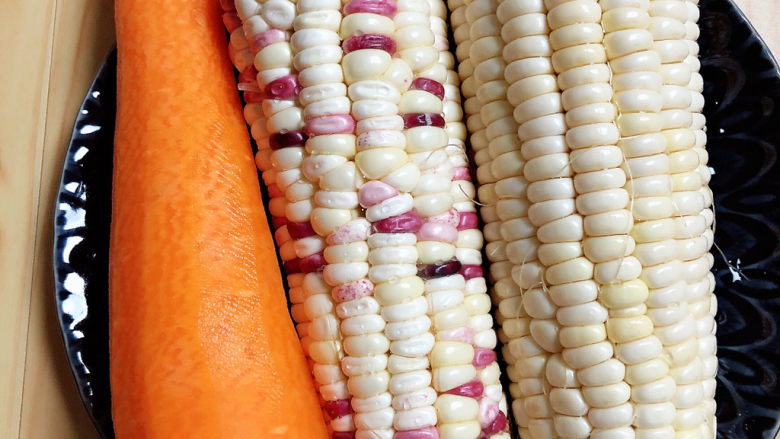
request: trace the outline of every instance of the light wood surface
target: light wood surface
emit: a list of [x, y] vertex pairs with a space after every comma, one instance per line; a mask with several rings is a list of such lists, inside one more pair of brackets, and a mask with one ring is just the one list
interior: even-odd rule
[[[55, 196], [65, 150], [77, 109], [99, 65], [113, 42], [112, 0], [4, 0], [0, 18], [0, 57], [6, 65], [0, 71], [0, 284], [3, 288], [0, 298], [0, 438], [67, 439], [93, 439], [97, 437], [82, 407], [66, 361], [54, 312], [51, 259], [52, 223]], [[780, 29], [773, 23], [780, 12], [780, 0], [736, 0], [775, 52], [780, 54]]]

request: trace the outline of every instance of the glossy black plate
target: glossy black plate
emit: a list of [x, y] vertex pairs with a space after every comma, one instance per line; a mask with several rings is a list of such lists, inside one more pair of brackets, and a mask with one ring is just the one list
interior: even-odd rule
[[[720, 367], [717, 392], [718, 438], [773, 439], [780, 428], [780, 388], [778, 384], [780, 299], [780, 190], [780, 166], [777, 161], [780, 141], [780, 72], [766, 46], [731, 0], [702, 0], [701, 46], [711, 166], [717, 171], [710, 184], [716, 195], [717, 223], [716, 242], [731, 265], [718, 255], [714, 270], [717, 281]], [[107, 328], [107, 263], [110, 216], [112, 153], [115, 110], [116, 53], [112, 52], [99, 72], [78, 114], [66, 158], [55, 213], [54, 267], [57, 309], [69, 360], [84, 403], [102, 438], [114, 438], [111, 420]]]
[[83, 403], [102, 438], [114, 438], [109, 383], [108, 334], [108, 252], [111, 209], [112, 159], [114, 127], [116, 108], [116, 51], [112, 50], [99, 71], [79, 110], [66, 156], [55, 209], [54, 252], [53, 256], [57, 312], [68, 357]]

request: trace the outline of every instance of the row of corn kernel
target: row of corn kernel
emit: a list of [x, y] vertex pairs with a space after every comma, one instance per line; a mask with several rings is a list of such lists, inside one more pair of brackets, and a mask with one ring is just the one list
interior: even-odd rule
[[[248, 41], [242, 21], [259, 14], [257, 4], [252, 0], [248, 2], [240, 1], [236, 4], [229, 1], [221, 1], [224, 11], [223, 20], [230, 34], [229, 55], [234, 65], [239, 72], [238, 87], [242, 91], [245, 102], [244, 115], [247, 124], [253, 128], [252, 135], [256, 141], [259, 149], [256, 159], [258, 169], [262, 172], [264, 182], [269, 191], [270, 198], [277, 200], [275, 211], [284, 211], [284, 194], [275, 185], [277, 172], [272, 166], [270, 157], [272, 153], [268, 141], [269, 135], [266, 128], [266, 121], [262, 104], [264, 100], [264, 92], [258, 87], [256, 77], [258, 72], [254, 65], [254, 58], [257, 52], [255, 44]], [[304, 351], [308, 357], [308, 347], [311, 340], [307, 334], [307, 324], [309, 320], [303, 308], [304, 297], [301, 285], [303, 276], [296, 267], [288, 273], [289, 298], [293, 305], [292, 311]], [[274, 238], [279, 248], [283, 246], [289, 249], [291, 238], [285, 226], [289, 222], [283, 213], [278, 216], [272, 216], [274, 231]], [[255, 27], [247, 27], [247, 31], [254, 32]], [[255, 26], [262, 29], [266, 25], [262, 23]]]
[[[409, 159], [420, 171], [420, 178], [411, 193], [415, 216], [420, 222], [416, 230], [417, 264], [425, 263], [426, 256], [430, 257], [437, 245], [447, 245], [431, 238], [447, 236], [426, 219], [431, 213], [447, 207], [448, 200], [441, 200], [441, 180], [448, 178], [431, 172], [441, 159], [441, 150], [447, 143], [441, 116], [441, 84], [437, 82], [438, 76], [431, 68], [438, 60], [438, 51], [433, 47], [434, 37], [430, 29], [429, 6], [427, 2], [400, 0], [394, 20], [396, 29], [397, 55], [409, 65], [412, 73], [412, 83], [409, 90], [402, 95], [398, 110], [404, 121], [404, 149]], [[398, 407], [395, 423], [398, 433], [396, 437], [411, 437], [423, 435], [446, 435], [445, 426], [440, 434], [436, 427], [440, 419], [433, 405], [437, 398], [435, 379], [437, 370], [436, 356], [431, 352], [436, 344], [431, 316], [430, 294], [423, 279], [424, 271], [421, 275], [399, 280], [398, 287], [410, 286], [412, 290], [403, 292], [409, 301], [424, 297], [429, 303], [426, 315], [415, 318], [414, 323], [396, 336], [390, 348], [392, 358], [404, 363], [410, 359], [428, 357], [428, 362], [409, 363], [409, 367], [395, 371], [391, 380], [394, 405]]]
[[[355, 152], [353, 131], [354, 123], [350, 115], [351, 102], [347, 97], [340, 66], [342, 56], [341, 41], [338, 32], [341, 24], [340, 1], [304, 0], [297, 2], [291, 44], [294, 54], [294, 67], [298, 71], [302, 89], [298, 98], [303, 107], [306, 153], [302, 169], [307, 179], [317, 187], [310, 223], [300, 224], [300, 233], [323, 247], [324, 268], [322, 272], [309, 274], [312, 288], [317, 287], [323, 294], [321, 302], [332, 311], [333, 300], [340, 304], [346, 297], [353, 298], [366, 282], [367, 264], [367, 247], [365, 234], [349, 232], [367, 229], [349, 223], [357, 216], [359, 179], [352, 159]], [[319, 382], [326, 383], [329, 392], [323, 405], [331, 418], [332, 438], [337, 439], [353, 438], [355, 427], [347, 384], [343, 370], [343, 353], [341, 344], [333, 343], [322, 348], [339, 362], [314, 365], [313, 372]], [[363, 321], [369, 317], [357, 316], [339, 321], [333, 317], [327, 320], [328, 325], [318, 325], [333, 331], [347, 342], [348, 337], [362, 334], [368, 325]]]
[[[470, 144], [476, 152], [474, 159], [477, 166], [477, 178], [482, 185], [479, 192], [479, 197], [483, 204], [481, 210], [482, 218], [485, 223], [483, 230], [484, 236], [488, 243], [494, 242], [495, 235], [499, 235], [497, 231], [500, 225], [495, 214], [495, 207], [486, 201], [486, 197], [493, 196], [492, 187], [486, 184], [490, 178], [490, 160], [485, 130], [480, 113], [480, 104], [477, 94], [478, 89], [474, 75], [475, 64], [469, 55], [472, 42], [470, 31], [471, 26], [466, 13], [471, 0], [450, 1], [451, 17], [451, 24], [454, 29], [454, 37], [457, 45], [456, 56], [459, 61], [458, 70], [461, 82], [461, 90], [465, 98], [464, 107], [466, 114], [466, 123], [470, 137]], [[505, 259], [500, 261], [496, 259], [501, 252], [494, 252], [489, 246], [488, 251], [488, 260], [495, 263], [491, 264], [491, 273], [494, 280], [501, 279], [514, 286], [507, 270], [504, 271], [502, 276], [496, 276], [495, 271]]]
[[[638, 241], [635, 254], [643, 265], [643, 277], [650, 286], [647, 315], [652, 321], [654, 332], [666, 351], [661, 358], [669, 362], [670, 369], [662, 367], [658, 359], [642, 364], [629, 366], [632, 388], [632, 399], [636, 402], [638, 416], [637, 431], [646, 436], [672, 435], [677, 427], [675, 406], [672, 401], [678, 390], [674, 365], [688, 361], [696, 351], [690, 347], [693, 327], [685, 298], [685, 281], [680, 279], [682, 273], [672, 271], [675, 280], [665, 280], [657, 274], [658, 269], [674, 270], [681, 265], [682, 248], [673, 238], [680, 233], [680, 223], [674, 216], [678, 215], [672, 191], [673, 181], [670, 174], [675, 172], [674, 154], [692, 136], [689, 129], [690, 115], [680, 109], [687, 109], [690, 94], [673, 87], [687, 84], [690, 75], [679, 75], [679, 63], [686, 55], [687, 49], [676, 41], [686, 33], [682, 21], [672, 19], [676, 10], [682, 5], [683, 20], [685, 16], [684, 2], [650, 2], [649, 26], [654, 42], [654, 52], [658, 55], [660, 95], [657, 105], [662, 120], [657, 124], [665, 138], [658, 151], [647, 151], [644, 158], [635, 153], [628, 161], [638, 163], [642, 161], [659, 162], [658, 158], [665, 159], [666, 169], [658, 169], [657, 175], [639, 175], [630, 184], [631, 194], [642, 200], [663, 199], [663, 206], [656, 202], [652, 210], [649, 205], [644, 206], [644, 216], [641, 220], [663, 219], [659, 212], [671, 215], [676, 224], [667, 234], [652, 242]], [[653, 411], [653, 419], [644, 416], [649, 409]], [[652, 211], [660, 214], [653, 218], [646, 217]], [[654, 369], [656, 374], [642, 373]], [[678, 293], [682, 296], [674, 297]]]
[[[242, 21], [258, 13], [254, 0], [247, 2], [240, 1], [235, 6], [229, 2], [222, 2], [224, 10], [223, 20], [227, 29], [231, 32], [229, 50], [231, 61], [239, 72], [239, 89], [243, 91], [245, 103], [244, 116], [248, 125], [254, 127], [252, 134], [262, 152], [258, 152], [256, 159], [258, 168], [262, 173], [271, 198], [283, 198], [284, 194], [277, 189], [275, 183], [276, 173], [272, 168], [269, 157], [271, 152], [268, 145], [268, 135], [265, 128], [265, 119], [262, 108], [263, 94], [259, 89], [256, 81], [257, 71], [254, 66], [254, 53], [246, 38]], [[305, 353], [308, 358], [308, 349], [311, 339], [308, 335], [308, 318], [303, 308], [304, 297], [301, 285], [304, 277], [301, 273], [294, 272], [287, 275], [289, 291], [287, 296], [293, 305], [291, 311]], [[288, 220], [284, 217], [273, 217], [274, 237], [278, 247], [282, 247], [292, 239], [284, 226]]]
[[396, 410], [391, 392], [391, 373], [405, 366], [387, 355], [391, 340], [410, 316], [425, 315], [425, 302], [402, 303], [395, 298], [392, 280], [416, 275], [416, 249], [408, 234], [392, 226], [398, 223], [397, 215], [402, 215], [411, 210], [412, 202], [408, 192], [417, 181], [417, 169], [410, 165], [399, 139], [403, 139], [403, 123], [398, 114], [398, 102], [411, 81], [411, 73], [404, 62], [393, 62], [392, 56], [396, 51], [395, 28], [392, 19], [398, 9], [394, 1], [376, 2], [353, 0], [345, 5], [341, 33], [346, 54], [342, 63], [349, 96], [353, 103], [352, 114], [356, 121], [357, 147], [355, 162], [367, 182], [359, 188], [359, 202], [365, 209], [365, 216], [372, 230], [368, 241], [370, 270], [368, 276], [373, 285], [373, 296], [366, 296], [365, 314], [381, 314], [381, 326], [372, 327], [372, 333], [359, 339], [353, 344], [345, 346], [348, 354], [357, 358], [370, 358], [371, 366], [350, 378], [350, 389], [353, 393], [353, 406], [356, 410], [357, 437], [391, 439], [395, 434], [394, 423]]
[[[230, 33], [228, 50], [231, 61], [239, 72], [239, 89], [243, 91], [245, 103], [244, 116], [248, 125], [252, 126], [256, 121], [261, 120], [255, 127], [254, 136], [263, 150], [267, 149], [267, 142], [261, 142], [268, 137], [265, 128], [264, 117], [261, 103], [263, 99], [262, 94], [257, 86], [256, 79], [257, 71], [254, 67], [254, 55], [246, 38], [242, 21], [257, 13], [255, 1], [243, 2], [239, 1], [237, 5], [228, 1], [221, 2], [223, 7], [223, 23]], [[287, 276], [289, 290], [288, 297], [293, 306], [291, 310], [296, 327], [305, 354], [308, 358], [308, 347], [311, 342], [308, 332], [308, 325], [309, 319], [305, 314], [303, 306], [304, 298], [301, 284], [303, 280], [303, 273], [292, 273]], [[267, 154], [258, 154], [257, 166], [264, 175], [265, 182], [273, 189], [272, 198], [284, 197], [282, 193], [275, 189], [275, 174], [271, 169]], [[274, 238], [279, 248], [292, 239], [283, 227], [288, 219], [280, 217], [274, 217]], [[241, 9], [240, 14], [235, 8]]]
[[[458, 228], [456, 258], [461, 266], [460, 272], [467, 283], [464, 290], [466, 306], [472, 315], [468, 325], [475, 334], [493, 334], [493, 319], [489, 312], [491, 304], [481, 266], [482, 262], [481, 252], [483, 241], [473, 200], [475, 189], [471, 181], [465, 149], [465, 127], [462, 122], [462, 110], [460, 106], [459, 78], [454, 71], [454, 58], [450, 51], [446, 31], [446, 6], [442, 0], [432, 0], [432, 24], [440, 52], [439, 62], [448, 69], [445, 91], [444, 119], [449, 141], [447, 149], [451, 165], [454, 169], [451, 193], [454, 199], [453, 208], [453, 221]], [[491, 348], [478, 346], [474, 337], [471, 342], [475, 347], [474, 363], [482, 387], [481, 392], [476, 381], [470, 386], [462, 386], [466, 396], [478, 397], [482, 435], [486, 438], [504, 438], [508, 436], [508, 424], [506, 400], [499, 380], [500, 372], [494, 350], [495, 336], [491, 335]]]
[[[698, 405], [704, 419], [698, 427], [699, 435], [694, 434], [689, 437], [715, 438], [717, 423], [715, 416], [716, 407], [715, 402], [716, 377], [718, 369], [715, 315], [717, 311], [717, 301], [714, 294], [715, 278], [708, 268], [705, 276], [689, 281], [689, 292], [687, 298], [690, 304], [691, 312], [696, 320], [696, 334], [698, 345], [697, 365], [701, 364], [698, 384], [701, 388], [701, 401]], [[691, 80], [687, 86], [691, 94], [691, 104], [689, 108], [692, 118], [691, 128], [695, 139], [692, 150], [696, 152], [699, 159], [696, 171], [700, 177], [700, 186], [698, 190], [703, 200], [703, 208], [698, 212], [693, 212], [693, 216], [697, 214], [703, 218], [705, 227], [701, 233], [693, 236], [697, 241], [704, 240], [705, 244], [704, 252], [708, 255], [714, 241], [713, 227], [714, 223], [713, 196], [708, 186], [711, 176], [706, 148], [706, 122], [702, 112], [704, 101], [702, 94], [703, 86], [703, 77], [699, 74], [700, 66], [698, 58], [699, 48], [696, 41], [699, 35], [698, 21], [699, 17], [698, 0], [689, 0], [685, 2], [688, 13], [685, 23], [686, 29], [684, 40], [689, 47], [688, 55], [682, 62], [691, 69]], [[681, 176], [672, 176], [676, 191], [681, 185]], [[680, 401], [676, 400], [676, 406], [683, 406]], [[712, 266], [713, 260], [709, 259], [708, 267]], [[689, 257], [696, 257], [695, 253]]]
[[[508, 319], [504, 321], [505, 354], [513, 364], [507, 369], [514, 384], [510, 387], [515, 398], [513, 408], [521, 433], [552, 431], [552, 413], [544, 395], [550, 384], [545, 372], [551, 352], [555, 352], [557, 343], [557, 325], [552, 318], [556, 310], [542, 281], [542, 268], [538, 256], [539, 242], [536, 235], [541, 232], [531, 220], [531, 182], [522, 174], [526, 164], [527, 149], [537, 149], [547, 139], [556, 134], [554, 125], [547, 120], [557, 115], [523, 119], [514, 108], [535, 96], [535, 91], [529, 92], [526, 85], [545, 78], [540, 71], [527, 70], [528, 61], [544, 62], [546, 44], [545, 25], [538, 29], [538, 14], [544, 7], [540, 2], [501, 2], [496, 12], [496, 19], [500, 23], [499, 34], [502, 47], [500, 60], [504, 68], [500, 78], [506, 99], [502, 117], [515, 128], [511, 139], [501, 142], [491, 141], [490, 152], [494, 160], [493, 172], [499, 181], [495, 185], [497, 213], [502, 222], [500, 232], [506, 243], [506, 256], [512, 267], [512, 278], [524, 293], [522, 297], [513, 297], [501, 302], [499, 309]], [[537, 53], [529, 54], [527, 44], [529, 40], [534, 46]], [[547, 91], [542, 86], [538, 94], [543, 94]]]
[[[664, 244], [667, 238], [661, 230], [667, 224], [672, 213], [668, 160], [664, 153], [667, 142], [662, 134], [662, 74], [651, 31], [654, 27], [649, 19], [647, 3], [628, 8], [618, 8], [611, 5], [605, 5], [604, 26], [607, 31], [607, 53], [614, 76], [613, 85], [619, 116], [618, 125], [621, 136], [619, 143], [624, 155], [626, 172], [630, 181], [625, 185], [630, 195], [635, 223], [631, 233], [635, 241], [631, 261], [637, 261], [642, 280], [649, 289], [666, 286], [666, 281], [654, 265], [675, 264], [676, 258], [674, 252], [660, 252], [669, 260], [646, 263], [647, 250]], [[617, 342], [616, 355], [626, 366], [625, 380], [631, 387], [632, 404], [626, 399], [625, 405], [633, 408], [633, 423], [639, 435], [651, 435], [670, 429], [674, 408], [665, 401], [659, 401], [648, 395], [647, 389], [657, 385], [668, 386], [667, 371], [659, 361], [662, 350], [661, 339], [654, 332], [652, 318], [647, 306], [648, 293], [643, 287], [640, 294], [631, 295], [623, 293], [626, 298], [632, 297], [634, 301], [629, 303], [621, 298], [623, 310], [613, 318], [615, 305], [613, 297], [618, 296], [619, 290], [604, 300], [611, 312], [607, 328], [610, 338]], [[625, 38], [631, 38], [633, 42], [627, 43]]]
[[[419, 233], [435, 240], [448, 233], [452, 238], [442, 243], [432, 242], [421, 259], [424, 275], [430, 279], [425, 283], [429, 306], [429, 313], [433, 319], [437, 341], [431, 354], [431, 364], [434, 376], [434, 386], [438, 392], [448, 392], [437, 399], [436, 406], [439, 417], [439, 429], [441, 437], [474, 437], [482, 433], [482, 423], [478, 422], [480, 406], [477, 399], [460, 392], [477, 379], [474, 359], [481, 350], [491, 349], [494, 345], [489, 336], [486, 346], [476, 346], [476, 353], [470, 342], [481, 341], [485, 344], [484, 333], [492, 334], [492, 320], [485, 314], [472, 321], [484, 323], [488, 317], [488, 327], [482, 328], [469, 340], [461, 336], [473, 332], [470, 306], [476, 297], [467, 298], [465, 277], [456, 273], [462, 268], [459, 260], [451, 260], [456, 254], [459, 235], [453, 209], [465, 202], [470, 203], [469, 187], [457, 187], [463, 192], [453, 192], [451, 181], [454, 174], [447, 148], [449, 137], [443, 129], [445, 121], [437, 118], [442, 109], [432, 107], [432, 112], [426, 119], [437, 119], [439, 127], [426, 130], [437, 130], [443, 135], [439, 141], [429, 146], [430, 154], [424, 155], [423, 175], [430, 178], [421, 181], [421, 189], [431, 191], [438, 190], [439, 194], [431, 197], [438, 202], [430, 203], [423, 197], [422, 202], [428, 205], [426, 221]], [[446, 66], [439, 62], [441, 47], [435, 47], [435, 42], [425, 50], [435, 57], [430, 68], [416, 79], [424, 89], [433, 94], [441, 101], [445, 91], [442, 83], [447, 79]], [[427, 23], [419, 23], [427, 28], [431, 24]], [[441, 38], [439, 44], [447, 42]]]
[[[521, 267], [525, 293], [522, 306], [530, 318], [524, 327], [510, 328], [508, 347], [518, 361], [515, 366], [518, 390], [522, 398], [514, 403], [519, 425], [526, 435], [536, 437], [554, 434], [553, 409], [546, 401], [545, 392], [549, 392], [554, 404], [578, 390], [560, 356], [561, 347], [557, 340], [559, 327], [554, 319], [558, 305], [567, 305], [555, 302], [555, 293], [567, 286], [553, 275], [556, 266], [578, 256], [570, 251], [568, 241], [579, 239], [575, 221], [571, 230], [560, 233], [561, 225], [572, 225], [573, 197], [569, 190], [571, 186], [568, 151], [562, 136], [565, 129], [558, 89], [552, 74], [551, 53], [545, 7], [541, 1], [516, 4], [503, 1], [498, 12], [498, 18], [502, 22], [501, 35], [506, 44], [503, 55], [506, 66], [504, 73], [508, 83], [507, 98], [513, 109], [514, 120], [518, 125], [517, 135], [521, 144], [519, 157], [526, 162], [515, 184], [526, 196], [525, 214], [510, 222], [506, 227], [513, 227], [518, 235], [508, 248], [511, 261]], [[541, 287], [541, 267], [551, 267], [547, 274], [550, 290]]]
[[[484, 127], [482, 109], [486, 103], [485, 115], [491, 122], [504, 119], [512, 114], [500, 114], [506, 105], [500, 96], [507, 89], [503, 76], [503, 61], [501, 57], [501, 43], [498, 37], [499, 27], [493, 12], [496, 4], [467, 2], [461, 5], [453, 4], [452, 19], [461, 75], [463, 92], [467, 98], [465, 105], [470, 129], [480, 128], [471, 136], [471, 143], [476, 151], [475, 160], [478, 165], [477, 176], [481, 183], [496, 181], [492, 173], [493, 159], [506, 153], [509, 158], [519, 147], [512, 125], [500, 122], [494, 125], [495, 130], [489, 134], [488, 127]], [[507, 305], [519, 300], [520, 290], [511, 276], [512, 263], [508, 260], [502, 233], [502, 222], [497, 212], [512, 212], [523, 211], [523, 193], [503, 193], [501, 199], [497, 199], [493, 184], [481, 186], [479, 193], [480, 199], [485, 205], [481, 208], [483, 219], [486, 223], [484, 231], [488, 244], [488, 257], [493, 263], [490, 271], [494, 282], [493, 295], [498, 305], [504, 303], [497, 316], [502, 327], [511, 331], [520, 327], [525, 320], [523, 315], [501, 313], [513, 307]], [[514, 364], [511, 353], [504, 347], [504, 359]], [[471, 59], [472, 44], [476, 44], [476, 53], [484, 58]], [[503, 328], [499, 333], [504, 343], [508, 342]], [[510, 379], [516, 369], [509, 368]], [[509, 388], [516, 392], [516, 385]], [[509, 161], [509, 167], [517, 164]]]

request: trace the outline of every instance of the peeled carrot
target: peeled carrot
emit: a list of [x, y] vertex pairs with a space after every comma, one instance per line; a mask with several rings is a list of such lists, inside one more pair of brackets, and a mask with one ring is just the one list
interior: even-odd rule
[[228, 55], [217, 0], [174, 0], [150, 3], [142, 0], [118, 0], [115, 5], [118, 46], [118, 105], [115, 145], [110, 264], [110, 356], [113, 417], [118, 439], [172, 439], [326, 438], [327, 432], [307, 365], [289, 316], [271, 235], [264, 214], [255, 168]]

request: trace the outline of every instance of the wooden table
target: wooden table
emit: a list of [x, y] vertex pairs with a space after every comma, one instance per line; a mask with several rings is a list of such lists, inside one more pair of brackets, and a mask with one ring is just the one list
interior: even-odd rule
[[[22, 438], [49, 439], [91, 439], [97, 437], [84, 412], [66, 362], [54, 311], [51, 261], [52, 213], [64, 153], [78, 106], [97, 69], [113, 42], [113, 6], [111, 0], [5, 0], [0, 18], [0, 52], [6, 68], [0, 70], [0, 229], [0, 329], [0, 436], [4, 439]], [[776, 53], [780, 53], [780, 31], [772, 22], [780, 13], [780, 0], [737, 0]]]

